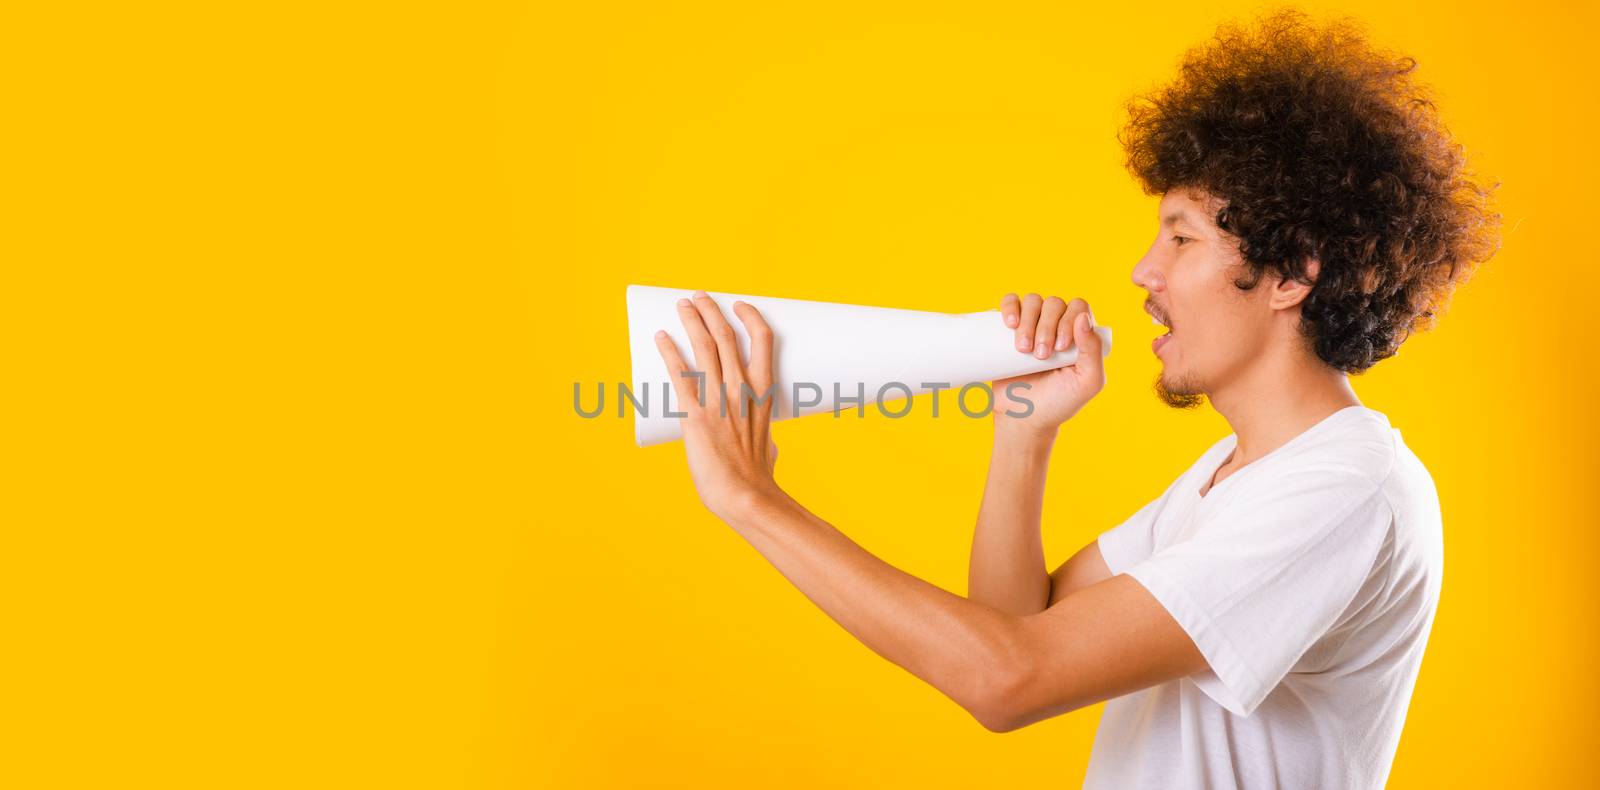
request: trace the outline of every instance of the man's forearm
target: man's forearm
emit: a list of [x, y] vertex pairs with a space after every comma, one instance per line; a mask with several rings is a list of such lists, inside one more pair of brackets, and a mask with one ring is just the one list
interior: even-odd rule
[[815, 604], [870, 649], [929, 683], [973, 714], [983, 724], [994, 729], [1012, 713], [1007, 709], [1013, 680], [1027, 673], [1020, 660], [1028, 652], [1019, 648], [1020, 619], [939, 588], [887, 564], [782, 493], [754, 502], [728, 521], [732, 527]]
[[1055, 440], [1055, 432], [1042, 433], [1009, 428], [1004, 422], [995, 425], [994, 447], [973, 539], [969, 571], [969, 598], [1019, 616], [1043, 611], [1049, 603], [1051, 582], [1044, 556], [1041, 531], [1042, 505], [1049, 457]]

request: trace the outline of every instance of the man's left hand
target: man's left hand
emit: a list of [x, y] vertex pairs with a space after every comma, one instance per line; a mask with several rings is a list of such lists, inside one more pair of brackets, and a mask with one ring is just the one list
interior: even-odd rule
[[[658, 330], [654, 339], [671, 378], [678, 410], [687, 413], [681, 420], [692, 480], [704, 505], [725, 522], [741, 516], [770, 498], [783, 494], [772, 477], [778, 451], [770, 436], [771, 414], [775, 400], [771, 329], [755, 307], [737, 300], [732, 308], [745, 327], [751, 345], [748, 365], [741, 359], [736, 334], [713, 299], [700, 290], [691, 299], [679, 299], [677, 309], [693, 350], [695, 368], [688, 367], [670, 335]], [[696, 371], [704, 375], [698, 383]]]

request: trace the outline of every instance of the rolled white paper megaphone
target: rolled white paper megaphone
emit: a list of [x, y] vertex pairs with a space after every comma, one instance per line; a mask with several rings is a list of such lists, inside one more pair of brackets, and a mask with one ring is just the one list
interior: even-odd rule
[[[941, 313], [716, 292], [710, 292], [736, 332], [742, 359], [748, 360], [749, 340], [742, 322], [732, 312], [732, 303], [739, 299], [757, 308], [774, 332], [774, 364], [773, 421], [833, 410], [842, 402], [852, 409], [926, 393], [1062, 367], [1076, 362], [1076, 346], [1041, 359], [1015, 349], [1015, 331], [1006, 327], [996, 310], [967, 313]], [[626, 294], [636, 440], [639, 447], [680, 439], [682, 405], [672, 397], [670, 376], [655, 344], [654, 333], [664, 329], [693, 366], [692, 347], [678, 315], [676, 301], [692, 296], [694, 290], [630, 285]], [[1102, 356], [1110, 353], [1112, 332], [1104, 326], [1095, 328], [1102, 340]], [[708, 403], [714, 403], [717, 393], [707, 393]]]

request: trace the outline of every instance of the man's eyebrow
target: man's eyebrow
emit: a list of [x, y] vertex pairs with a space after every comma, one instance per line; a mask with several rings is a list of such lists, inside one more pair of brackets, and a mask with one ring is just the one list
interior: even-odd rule
[[1163, 226], [1170, 227], [1181, 221], [1188, 221], [1189, 219], [1187, 212], [1180, 211], [1166, 214], [1162, 219]]

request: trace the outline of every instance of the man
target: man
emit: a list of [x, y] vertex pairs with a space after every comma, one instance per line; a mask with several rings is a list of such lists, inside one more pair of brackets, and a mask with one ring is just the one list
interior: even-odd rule
[[[1440, 513], [1432, 479], [1383, 414], [1360, 404], [1347, 379], [1394, 353], [1410, 332], [1427, 326], [1456, 283], [1493, 252], [1497, 216], [1407, 72], [1415, 65], [1372, 50], [1355, 30], [1280, 13], [1249, 29], [1229, 28], [1187, 56], [1178, 81], [1134, 104], [1123, 138], [1133, 175], [1160, 200], [1158, 236], [1132, 273], [1152, 317], [1170, 329], [1153, 343], [1162, 366], [1156, 392], [1171, 406], [1189, 408], [1208, 398], [1233, 428], [1152, 502], [1048, 573], [1039, 537], [1045, 470], [1058, 429], [1103, 387], [1104, 373], [1089, 306], [1081, 300], [1006, 297], [1001, 310], [1021, 352], [1040, 355], [1077, 344], [1077, 365], [1024, 377], [1032, 411], [996, 404], [994, 451], [973, 545], [968, 599], [948, 593], [881, 562], [789, 497], [774, 482], [769, 410], [701, 404], [687, 362], [664, 332], [656, 337], [685, 410], [685, 442], [693, 480], [705, 505], [739, 532], [809, 598], [870, 648], [934, 686], [994, 731], [1005, 731], [1108, 699], [1084, 784], [1094, 787], [1378, 787], [1387, 777], [1438, 600], [1442, 569]], [[752, 339], [746, 364], [720, 307], [702, 292], [678, 305], [707, 393], [763, 392], [772, 385], [771, 331], [754, 307], [732, 306]]]

